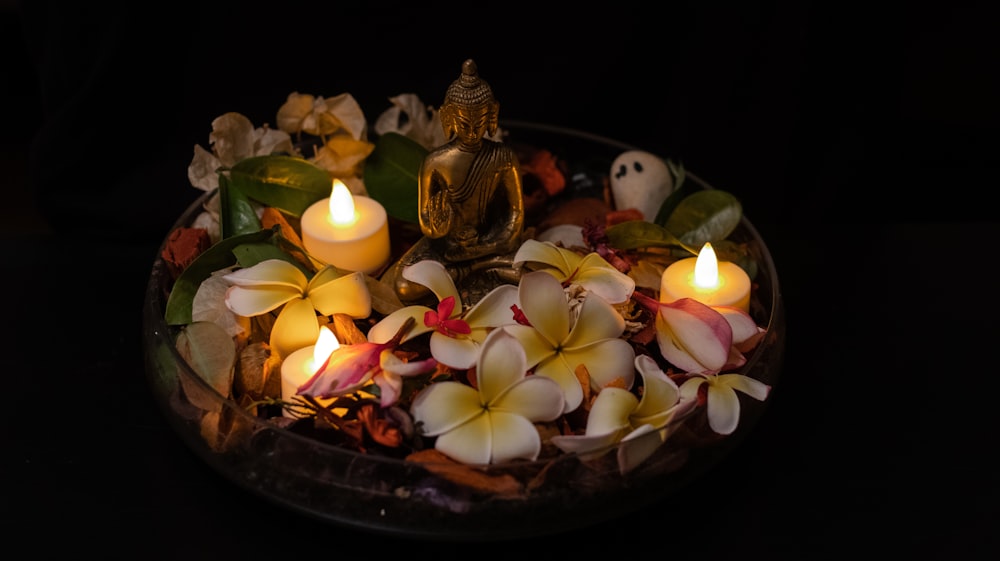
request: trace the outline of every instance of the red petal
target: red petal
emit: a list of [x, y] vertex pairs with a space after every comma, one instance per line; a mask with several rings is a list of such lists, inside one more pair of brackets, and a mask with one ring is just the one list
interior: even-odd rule
[[425, 312], [424, 319], [425, 326], [430, 327], [434, 327], [438, 326], [439, 322], [439, 314], [432, 310]]
[[460, 334], [467, 334], [471, 333], [471, 327], [466, 321], [459, 319], [449, 319], [441, 322], [441, 327], [450, 332]]
[[456, 304], [454, 296], [449, 296], [439, 302], [437, 313], [440, 318], [451, 318], [453, 312]]

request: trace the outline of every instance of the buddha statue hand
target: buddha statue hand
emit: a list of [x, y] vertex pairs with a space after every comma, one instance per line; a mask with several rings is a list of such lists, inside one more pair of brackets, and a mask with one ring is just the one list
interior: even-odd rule
[[431, 196], [426, 208], [423, 226], [424, 233], [430, 238], [440, 238], [445, 236], [451, 231], [455, 217], [455, 213], [448, 199], [445, 192], [439, 192]]

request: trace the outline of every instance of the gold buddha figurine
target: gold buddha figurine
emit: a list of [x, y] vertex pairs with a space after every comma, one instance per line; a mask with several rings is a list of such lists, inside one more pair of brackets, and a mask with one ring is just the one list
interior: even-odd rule
[[471, 277], [486, 275], [491, 279], [478, 283], [516, 282], [517, 276], [510, 268], [512, 255], [520, 245], [524, 226], [524, 211], [520, 163], [511, 147], [486, 137], [496, 135], [498, 128], [498, 104], [489, 85], [479, 77], [475, 62], [470, 59], [463, 62], [461, 75], [449, 86], [439, 114], [448, 142], [430, 152], [422, 163], [418, 179], [419, 222], [423, 237], [382, 277], [392, 282], [400, 300], [411, 301], [427, 295], [427, 289], [402, 278], [401, 271], [408, 265], [424, 259], [433, 259], [444, 263], [458, 285]]

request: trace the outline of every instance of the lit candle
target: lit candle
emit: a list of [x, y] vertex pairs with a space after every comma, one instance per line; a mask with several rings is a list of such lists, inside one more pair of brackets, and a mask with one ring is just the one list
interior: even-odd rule
[[751, 285], [749, 277], [741, 267], [731, 262], [718, 262], [715, 252], [710, 243], [706, 243], [697, 256], [680, 260], [667, 267], [661, 278], [660, 301], [666, 303], [685, 298], [691, 298], [709, 306], [733, 306], [748, 311]]
[[[331, 355], [340, 345], [332, 331], [326, 326], [322, 326], [316, 344], [298, 349], [285, 358], [281, 366], [281, 392], [283, 401], [293, 402], [298, 389], [324, 366]], [[284, 409], [283, 416], [295, 418], [296, 416], [287, 409]], [[327, 406], [333, 399], [316, 401]]]
[[380, 203], [368, 197], [354, 197], [342, 181], [335, 178], [330, 198], [322, 199], [306, 209], [301, 218], [302, 239], [306, 250], [316, 258], [343, 270], [373, 273], [388, 262], [390, 255], [389, 233], [386, 210]]

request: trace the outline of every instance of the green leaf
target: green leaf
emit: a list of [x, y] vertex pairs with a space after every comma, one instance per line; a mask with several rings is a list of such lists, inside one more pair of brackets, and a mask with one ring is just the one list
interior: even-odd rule
[[184, 325], [192, 322], [192, 302], [200, 284], [214, 272], [231, 266], [237, 263], [233, 250], [243, 244], [262, 242], [271, 239], [280, 228], [276, 225], [274, 228], [233, 237], [221, 240], [197, 257], [181, 274], [175, 281], [166, 305], [165, 318], [169, 325]]
[[276, 208], [294, 217], [300, 217], [306, 208], [322, 198], [329, 197], [332, 189], [332, 179], [327, 171], [304, 159], [280, 155], [268, 155], [248, 158], [240, 161], [231, 168], [229, 176], [231, 184], [248, 197], [262, 204]]
[[719, 261], [729, 261], [734, 263], [743, 268], [751, 279], [755, 278], [759, 269], [757, 262], [749, 253], [746, 245], [729, 240], [711, 241], [711, 243]]
[[[278, 259], [286, 261], [296, 266], [309, 278], [315, 273], [310, 270], [286, 251], [274, 243], [264, 242], [256, 242], [254, 243], [245, 243], [238, 246], [233, 249], [233, 253], [239, 266], [243, 268], [248, 268], [258, 264], [264, 260]], [[272, 242], [277, 242], [275, 238]]]
[[742, 216], [742, 208], [740, 202], [730, 193], [715, 189], [699, 190], [684, 198], [671, 213], [664, 226], [668, 230], [677, 234], [683, 243], [699, 248], [706, 242], [715, 242], [727, 238], [738, 225]]
[[418, 177], [421, 165], [429, 151], [412, 139], [396, 133], [387, 133], [379, 137], [372, 152], [367, 159], [364, 168], [364, 182], [369, 195], [383, 205], [390, 216], [411, 223], [419, 223], [418, 196]]
[[225, 175], [220, 174], [219, 181], [220, 205], [220, 219], [221, 237], [226, 238], [258, 231], [263, 227], [250, 201], [242, 191], [231, 184]]
[[671, 193], [664, 201], [659, 209], [653, 222], [660, 225], [664, 225], [669, 216], [680, 202], [680, 201], [700, 188], [696, 185], [685, 182], [686, 177], [686, 173], [682, 163], [676, 163], [668, 159], [664, 161], [666, 162], [668, 169], [672, 176], [673, 184], [673, 188]]
[[694, 253], [698, 252], [685, 244], [664, 227], [642, 220], [633, 220], [616, 224], [607, 228], [606, 233], [610, 245], [615, 248], [623, 250], [654, 247], [682, 248]]

